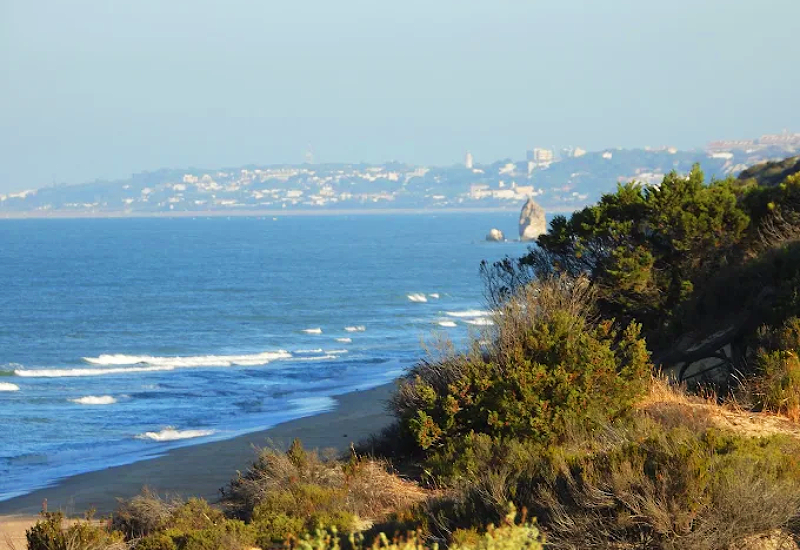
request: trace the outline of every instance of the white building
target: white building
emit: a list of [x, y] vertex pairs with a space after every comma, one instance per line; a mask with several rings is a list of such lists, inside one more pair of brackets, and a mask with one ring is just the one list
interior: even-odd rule
[[473, 169], [474, 165], [474, 160], [473, 156], [470, 151], [466, 153], [465, 162], [465, 167], [470, 170]]

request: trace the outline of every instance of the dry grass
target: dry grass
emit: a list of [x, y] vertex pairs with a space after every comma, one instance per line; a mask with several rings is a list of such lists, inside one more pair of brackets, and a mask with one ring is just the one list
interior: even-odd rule
[[377, 520], [398, 509], [426, 500], [431, 494], [415, 483], [401, 478], [392, 469], [388, 461], [357, 456], [354, 452], [348, 462], [340, 461], [333, 452], [306, 451], [296, 443], [286, 452], [273, 448], [263, 449], [254, 463], [244, 474], [240, 474], [223, 492], [222, 504], [228, 513], [245, 520], [249, 520], [255, 507], [278, 492], [292, 492], [300, 485], [310, 485], [334, 491], [344, 510], [366, 521]]
[[399, 509], [406, 508], [435, 496], [435, 492], [421, 488], [418, 484], [400, 477], [395, 473], [391, 472], [391, 467], [388, 462], [370, 459], [359, 459], [356, 475], [352, 476], [347, 485], [347, 497], [352, 508], [358, 515], [371, 521], [378, 520]]
[[734, 402], [718, 403], [714, 395], [703, 397], [688, 394], [683, 387], [670, 383], [666, 378], [658, 376], [653, 378], [648, 395], [637, 404], [637, 409], [649, 417], [668, 428], [681, 426], [698, 431], [711, 428], [729, 431], [745, 437], [764, 437], [774, 435], [784, 435], [800, 439], [800, 425], [783, 416], [767, 413], [749, 411], [740, 407]]

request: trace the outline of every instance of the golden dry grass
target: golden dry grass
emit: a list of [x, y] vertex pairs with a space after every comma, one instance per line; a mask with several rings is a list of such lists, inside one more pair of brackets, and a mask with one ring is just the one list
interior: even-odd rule
[[800, 425], [785, 417], [773, 414], [750, 411], [737, 407], [735, 403], [719, 404], [714, 396], [700, 397], [687, 394], [682, 387], [673, 384], [663, 377], [653, 377], [648, 395], [637, 404], [637, 409], [646, 415], [667, 427], [683, 426], [693, 429], [715, 428], [736, 433], [738, 435], [749, 437], [762, 437], [774, 435], [786, 435], [800, 439]]

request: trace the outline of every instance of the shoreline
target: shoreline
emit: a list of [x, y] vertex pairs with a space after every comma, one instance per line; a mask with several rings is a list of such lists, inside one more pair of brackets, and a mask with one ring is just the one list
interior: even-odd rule
[[[47, 219], [149, 219], [241, 217], [303, 217], [326, 216], [395, 215], [457, 214], [474, 213], [519, 213], [519, 206], [509, 207], [441, 208], [390, 208], [323, 210], [300, 209], [294, 210], [272, 209], [262, 209], [227, 211], [183, 211], [141, 212], [111, 211], [105, 212], [57, 211], [0, 212], [0, 220]], [[546, 210], [551, 214], [569, 214], [580, 208], [557, 208]]]
[[166, 451], [163, 455], [128, 464], [80, 474], [58, 480], [55, 484], [0, 502], [0, 525], [13, 518], [36, 516], [41, 511], [43, 499], [47, 499], [49, 511], [63, 510], [67, 516], [80, 515], [92, 508], [100, 515], [109, 514], [117, 507], [117, 498], [130, 498], [139, 493], [145, 485], [160, 493], [188, 498], [194, 496], [213, 502], [219, 498], [219, 489], [225, 485], [240, 471], [245, 471], [256, 457], [256, 447], [267, 447], [270, 441], [281, 447], [287, 447], [295, 437], [300, 438], [306, 448], [333, 448], [341, 452], [389, 424], [392, 418], [384, 407], [395, 386], [393, 382], [365, 390], [356, 390], [332, 398], [338, 403], [333, 410], [285, 422], [266, 429], [245, 434], [229, 439], [185, 446]]

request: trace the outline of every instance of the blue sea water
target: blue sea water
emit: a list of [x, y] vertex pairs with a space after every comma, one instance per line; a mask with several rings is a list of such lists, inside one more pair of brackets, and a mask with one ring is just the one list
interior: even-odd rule
[[0, 501], [71, 475], [142, 459], [176, 446], [230, 437], [333, 408], [332, 396], [389, 382], [424, 354], [421, 344], [443, 331], [459, 345], [486, 320], [478, 262], [522, 253], [526, 247], [519, 243], [485, 243], [484, 236], [492, 226], [514, 235], [517, 213], [440, 214], [238, 218], [34, 220], [0, 220]]

